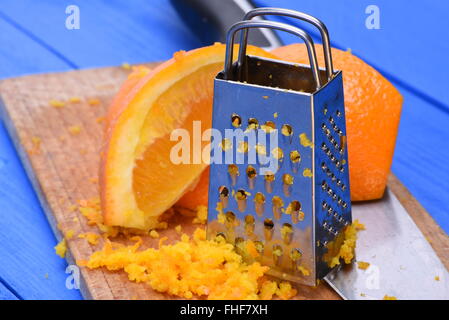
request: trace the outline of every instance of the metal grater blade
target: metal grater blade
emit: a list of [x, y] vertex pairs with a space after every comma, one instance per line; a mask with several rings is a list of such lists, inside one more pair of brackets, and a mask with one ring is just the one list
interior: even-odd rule
[[[270, 274], [280, 278], [313, 286], [332, 269], [331, 264], [344, 238], [344, 228], [351, 220], [342, 79], [342, 73], [338, 71], [329, 79], [327, 70], [318, 69], [312, 39], [301, 30], [284, 24], [264, 21], [251, 22], [246, 21], [235, 24], [228, 33], [228, 53], [224, 72], [220, 73], [215, 80], [212, 127], [218, 132], [212, 137], [207, 234], [209, 239], [221, 236], [234, 245], [247, 262], [258, 261], [270, 267]], [[309, 48], [311, 66], [301, 65], [242, 55], [243, 59], [232, 65], [233, 38], [236, 31], [255, 27], [270, 28], [287, 31], [302, 36]]]

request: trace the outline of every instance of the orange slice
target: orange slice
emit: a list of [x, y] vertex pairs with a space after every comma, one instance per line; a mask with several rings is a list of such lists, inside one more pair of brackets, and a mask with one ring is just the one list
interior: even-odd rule
[[[113, 101], [107, 118], [105, 136], [100, 169], [100, 190], [105, 224], [144, 229], [154, 228], [163, 212], [168, 209], [191, 188], [192, 183], [196, 182], [207, 165], [203, 162], [195, 164], [175, 164], [172, 160], [173, 156], [172, 149], [180, 140], [171, 141], [170, 137], [174, 129], [183, 129], [192, 134], [194, 121], [200, 121], [202, 131], [211, 127], [211, 114], [213, 91], [213, 80], [217, 73], [223, 69], [225, 46], [221, 44], [214, 45], [186, 52], [175, 53], [174, 57], [152, 71], [142, 68], [133, 72]], [[248, 47], [248, 53], [258, 56], [273, 57], [272, 55], [257, 47]], [[209, 142], [205, 141], [200, 146], [200, 151]]]

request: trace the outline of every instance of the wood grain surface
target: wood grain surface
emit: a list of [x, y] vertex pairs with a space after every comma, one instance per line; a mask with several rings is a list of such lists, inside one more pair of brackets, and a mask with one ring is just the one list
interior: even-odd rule
[[[83, 239], [79, 239], [76, 235], [87, 232], [97, 232], [96, 227], [89, 226], [81, 213], [69, 209], [80, 199], [88, 199], [98, 197], [97, 173], [102, 133], [102, 125], [98, 120], [105, 115], [108, 106], [129, 71], [119, 67], [113, 67], [69, 72], [35, 75], [9, 79], [0, 82], [0, 92], [2, 99], [2, 116], [37, 193], [52, 228], [59, 240], [66, 231], [73, 230], [75, 234], [68, 242], [69, 251], [66, 257], [70, 265], [79, 259], [86, 259], [95, 251], [101, 248], [102, 242], [94, 246]], [[81, 267], [81, 289], [84, 297], [88, 299], [170, 299], [171, 297], [154, 291], [145, 284], [138, 284], [128, 281], [127, 276], [124, 272], [110, 272], [102, 269], [90, 270]], [[448, 266], [448, 238], [427, 213], [393, 175], [389, 182], [390, 187], [426, 236], [443, 262]], [[297, 299], [338, 299], [337, 294], [324, 284], [317, 288], [299, 287]], [[191, 218], [177, 216], [170, 221], [170, 225], [182, 224], [185, 232], [192, 232], [198, 226], [191, 224]], [[159, 233], [173, 241], [180, 238], [171, 227]], [[157, 245], [158, 239], [144, 238], [144, 247], [153, 247]], [[56, 108], [48, 104], [50, 100], [66, 101], [65, 107]], [[74, 135], [68, 131], [70, 126], [76, 126], [81, 129], [79, 133]], [[78, 103], [68, 102], [71, 97], [78, 97], [82, 100]], [[91, 105], [89, 99], [98, 99], [99, 104]], [[39, 145], [36, 138], [42, 140]], [[118, 241], [127, 242], [126, 238]]]

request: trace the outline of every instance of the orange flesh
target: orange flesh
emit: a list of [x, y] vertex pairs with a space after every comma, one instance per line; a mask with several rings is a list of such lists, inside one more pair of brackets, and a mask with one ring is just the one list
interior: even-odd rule
[[[212, 87], [209, 83], [211, 74], [217, 74], [221, 68], [221, 64], [214, 64], [200, 69], [189, 77], [178, 82], [160, 97], [147, 116], [144, 127], [149, 131], [153, 130], [158, 133], [163, 133], [151, 145], [136, 162], [133, 172], [133, 189], [135, 193], [138, 207], [145, 212], [151, 211], [156, 212], [162, 212], [172, 205], [190, 187], [185, 181], [192, 181], [199, 177], [207, 164], [178, 164], [176, 170], [171, 170], [170, 156], [171, 150], [179, 141], [170, 141], [170, 134], [173, 127], [184, 128], [189, 132], [193, 132], [193, 121], [200, 121], [202, 131], [211, 127], [211, 113], [201, 111], [210, 109], [212, 102]], [[140, 139], [146, 141], [144, 132]], [[166, 198], [173, 199], [171, 203], [167, 203]], [[203, 141], [200, 151], [207, 144]], [[190, 147], [193, 148], [193, 141], [190, 141]], [[184, 186], [184, 190], [180, 190], [179, 186]], [[192, 87], [192, 81], [197, 85]], [[153, 187], [158, 184], [158, 188]]]

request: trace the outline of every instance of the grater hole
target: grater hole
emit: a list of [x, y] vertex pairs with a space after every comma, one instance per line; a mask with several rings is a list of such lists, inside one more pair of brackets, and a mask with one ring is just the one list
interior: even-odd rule
[[271, 154], [272, 154], [274, 158], [280, 160], [281, 162], [284, 156], [283, 151], [280, 147], [278, 147], [274, 148], [271, 152]]
[[220, 186], [219, 189], [219, 198], [222, 204], [222, 208], [226, 208], [228, 206], [229, 196], [229, 192], [228, 188], [224, 186]]
[[276, 128], [276, 126], [274, 122], [272, 121], [266, 121], [264, 125], [261, 125], [261, 129], [267, 133], [269, 133], [273, 132]]
[[274, 228], [274, 224], [272, 220], [270, 219], [265, 219], [264, 222], [264, 228], [268, 230], [272, 230]]
[[282, 227], [281, 228], [281, 235], [284, 242], [287, 245], [291, 243], [293, 236], [293, 229], [292, 225], [288, 223], [284, 223]]
[[335, 124], [333, 124], [332, 127], [335, 132], [338, 132], [339, 131], [339, 127]]
[[226, 237], [224, 233], [217, 233], [214, 240], [217, 242], [219, 242], [226, 241]]
[[257, 203], [265, 203], [265, 197], [261, 192], [257, 192], [259, 193], [256, 193], [254, 201]]
[[251, 215], [246, 215], [245, 218], [245, 224], [248, 225], [254, 225], [255, 223], [255, 218]]
[[236, 218], [235, 214], [231, 211], [227, 211], [225, 215], [226, 225], [229, 228], [231, 228], [235, 226], [236, 224]]
[[323, 142], [321, 145], [321, 149], [325, 152], [329, 151], [328, 150], [328, 149], [327, 145]]
[[249, 165], [246, 170], [247, 177], [248, 183], [248, 185], [250, 189], [254, 189], [255, 185], [255, 178], [257, 174], [256, 170], [253, 166]]
[[290, 159], [292, 162], [293, 163], [299, 163], [301, 159], [301, 157], [299, 151], [295, 150], [294, 150], [290, 152]]
[[248, 166], [246, 172], [249, 179], [251, 179], [255, 178], [257, 174], [256, 169], [252, 166]]
[[257, 192], [259, 193], [256, 193], [254, 198], [255, 206], [255, 210], [256, 212], [259, 216], [263, 214], [264, 212], [265, 197], [261, 192]]
[[234, 164], [230, 164], [229, 166], [228, 164], [228, 172], [231, 178], [232, 185], [236, 185], [237, 181], [237, 177], [239, 176], [239, 170], [238, 166]]
[[302, 254], [300, 250], [298, 249], [292, 249], [290, 253], [290, 259], [294, 262], [300, 261], [299, 260], [302, 256]]
[[296, 200], [295, 200], [291, 202], [287, 208], [286, 213], [291, 215], [292, 222], [295, 224], [299, 222], [304, 220], [304, 214], [301, 210], [301, 206], [302, 207], [300, 202]]
[[226, 151], [232, 148], [232, 144], [230, 140], [225, 138], [224, 140], [223, 138], [220, 144], [221, 149], [224, 151]]
[[265, 188], [268, 193], [271, 193], [273, 190], [273, 183], [275, 179], [275, 176], [271, 171], [267, 171], [264, 176], [265, 182]]
[[288, 197], [291, 195], [291, 190], [294, 180], [293, 176], [289, 174], [284, 174], [282, 178], [283, 182], [283, 191], [285, 196]]
[[261, 156], [266, 156], [267, 154], [266, 146], [263, 144], [259, 144], [261, 143], [255, 145], [255, 147], [256, 153]]
[[245, 242], [243, 238], [241, 237], [236, 237], [234, 241], [234, 246], [235, 250], [238, 254], [243, 255], [245, 252]]
[[226, 221], [231, 223], [235, 222], [236, 217], [234, 213], [232, 211], [228, 211], [227, 213], [226, 211]]
[[323, 180], [321, 184], [321, 186], [323, 190], [327, 190], [328, 186], [326, 181]]
[[290, 156], [291, 166], [293, 173], [297, 173], [299, 170], [299, 166], [301, 159], [301, 157], [299, 151], [295, 150], [294, 150], [290, 152]]
[[293, 183], [294, 179], [292, 175], [288, 174], [284, 174], [282, 180], [283, 178], [283, 183], [286, 185], [293, 185]]
[[277, 244], [274, 244], [272, 248], [273, 257], [273, 261], [275, 265], [279, 265], [281, 260], [281, 258], [283, 254], [283, 250], [281, 246]]
[[336, 110], [336, 114], [339, 118], [340, 116], [341, 118], [342, 114], [340, 110]]
[[233, 113], [231, 117], [231, 122], [233, 127], [237, 128], [241, 127], [242, 121], [241, 117], [237, 114]]
[[295, 200], [290, 203], [290, 206], [292, 210], [292, 212], [299, 211], [301, 210], [301, 203], [299, 201]]
[[248, 142], [244, 141], [239, 141], [237, 149], [237, 152], [242, 153], [247, 153], [248, 151]]
[[274, 196], [272, 199], [272, 206], [273, 214], [276, 219], [280, 219], [281, 217], [282, 209], [284, 205], [283, 200], [278, 196]]
[[262, 254], [264, 250], [264, 243], [260, 241], [254, 241], [254, 242], [256, 249], [259, 253], [260, 254]]
[[329, 118], [329, 122], [332, 124], [336, 123], [335, 122], [334, 118], [331, 116]]
[[288, 124], [284, 124], [281, 128], [281, 133], [285, 136], [289, 137], [293, 135], [293, 128]]
[[274, 230], [274, 224], [272, 220], [270, 219], [265, 219], [264, 224], [264, 235], [266, 240], [270, 241], [272, 238]]
[[238, 166], [234, 164], [230, 164], [229, 166], [228, 164], [228, 173], [231, 175], [239, 175], [239, 171]]
[[248, 121], [248, 125], [247, 129], [249, 130], [258, 129], [259, 125], [259, 123], [257, 119], [253, 118], [249, 118]]
[[219, 189], [219, 193], [221, 197], [227, 197], [229, 196], [229, 192], [228, 188], [224, 186], [220, 186]]
[[236, 200], [246, 200], [247, 198], [247, 194], [245, 190], [241, 189], [239, 189], [236, 193]]
[[241, 250], [242, 248], [243, 243], [244, 245], [244, 239], [241, 237], [236, 237], [234, 241], [235, 246], [236, 248]]
[[237, 201], [237, 205], [240, 212], [244, 212], [246, 210], [247, 202], [247, 193], [245, 190], [241, 189], [240, 189], [236, 192], [235, 197]]
[[324, 200], [322, 203], [322, 208], [323, 210], [327, 210], [328, 206], [328, 205]]

